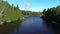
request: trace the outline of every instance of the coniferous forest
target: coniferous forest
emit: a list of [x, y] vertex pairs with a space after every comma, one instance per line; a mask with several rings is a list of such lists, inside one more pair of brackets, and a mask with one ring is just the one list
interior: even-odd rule
[[12, 6], [6, 1], [0, 1], [0, 22], [5, 21], [11, 20], [20, 19], [25, 15], [34, 16], [41, 16], [45, 18], [46, 19], [52, 20], [58, 22], [60, 22], [60, 5], [58, 6], [46, 9], [43, 10], [43, 12], [36, 12], [23, 10], [20, 10], [18, 5], [16, 6], [15, 7], [13, 3]]
[[18, 5], [16, 6], [15, 7], [12, 3], [12, 7], [7, 1], [0, 1], [0, 22], [5, 21], [11, 20], [20, 19], [25, 15], [30, 15], [31, 17], [31, 15], [35, 16], [39, 16], [43, 13], [39, 12], [34, 12], [22, 10], [20, 10]]
[[[28, 34], [32, 33], [33, 34], [34, 33], [35, 34], [36, 33], [37, 34], [37, 33], [40, 33], [41, 34], [42, 33], [42, 34], [51, 34], [52, 33], [53, 34], [54, 33], [54, 34], [57, 33], [60, 34], [60, 29], [59, 26], [60, 26], [60, 5], [56, 6], [57, 7], [47, 8], [47, 9], [43, 7], [44, 9], [43, 11], [31, 11], [31, 10], [21, 10], [21, 8], [20, 8], [19, 4], [17, 4], [16, 6], [14, 4], [11, 5], [8, 3], [8, 1], [0, 0], [0, 34], [9, 34], [10, 33], [10, 34], [12, 33], [12, 34], [20, 34], [20, 33], [23, 33], [26, 34], [27, 32]], [[36, 6], [36, 8], [38, 7]], [[26, 0], [23, 1], [26, 1]], [[36, 0], [33, 0], [36, 1]], [[19, 1], [19, 0], [18, 0]], [[36, 3], [36, 2], [35, 3]], [[23, 4], [22, 4], [23, 5]], [[41, 6], [42, 6], [42, 5]], [[40, 7], [39, 7], [40, 8]], [[33, 8], [32, 8], [33, 9]], [[29, 32], [29, 33], [28, 33]]]
[[42, 13], [43, 13], [43, 17], [48, 20], [52, 20], [58, 23], [60, 22], [60, 5], [55, 7], [49, 8], [46, 10], [45, 8]]

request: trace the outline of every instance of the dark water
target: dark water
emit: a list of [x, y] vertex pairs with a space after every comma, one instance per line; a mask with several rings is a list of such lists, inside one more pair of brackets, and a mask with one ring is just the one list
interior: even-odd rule
[[18, 24], [20, 25], [15, 25], [17, 26], [13, 28], [12, 31], [11, 31], [7, 34], [57, 34], [55, 33], [60, 34], [57, 32], [60, 32], [55, 29], [54, 30], [54, 26], [52, 27], [51, 23], [50, 25], [48, 21], [48, 23], [45, 21], [39, 16], [31, 16], [29, 17], [24, 17], [23, 21], [20, 23]]

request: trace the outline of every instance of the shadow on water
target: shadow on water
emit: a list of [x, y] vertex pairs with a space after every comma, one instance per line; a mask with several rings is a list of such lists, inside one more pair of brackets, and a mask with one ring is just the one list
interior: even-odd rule
[[0, 34], [8, 34], [14, 30], [12, 29], [16, 28], [16, 31], [18, 31], [20, 23], [21, 23], [21, 20], [16, 20], [18, 21], [13, 21], [10, 23], [6, 24], [6, 23], [2, 25], [0, 25]]
[[49, 20], [44, 20], [46, 24], [48, 27], [52, 27], [54, 31], [55, 34], [60, 34], [60, 24], [56, 24], [52, 22]]
[[54, 33], [52, 29], [52, 28], [47, 27], [47, 26], [43, 19], [39, 16], [31, 16], [27, 18], [26, 16], [25, 18], [22, 22], [21, 29], [19, 30], [19, 34], [53, 34]]
[[0, 26], [0, 34], [60, 34], [60, 28], [59, 27], [60, 25], [52, 23], [52, 22], [48, 20], [44, 20], [39, 16], [32, 16], [28, 17], [24, 17], [24, 18], [21, 23], [21, 20], [15, 21], [10, 22], [12, 23], [7, 24], [5, 23], [4, 25]]

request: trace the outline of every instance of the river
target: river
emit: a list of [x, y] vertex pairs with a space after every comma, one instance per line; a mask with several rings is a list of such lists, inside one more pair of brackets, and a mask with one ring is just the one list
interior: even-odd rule
[[45, 21], [39, 16], [34, 16], [26, 17], [26, 15], [18, 27], [13, 28], [13, 30], [7, 34], [56, 34], [57, 31], [53, 29], [55, 28], [51, 27], [53, 26], [49, 24], [47, 25], [46, 21]]

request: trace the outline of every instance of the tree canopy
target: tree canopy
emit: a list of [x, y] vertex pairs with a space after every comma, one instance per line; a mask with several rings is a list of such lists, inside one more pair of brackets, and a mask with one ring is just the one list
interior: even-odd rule
[[46, 10], [45, 8], [42, 13], [45, 15], [43, 16], [49, 18], [58, 22], [60, 21], [60, 4], [59, 6], [51, 8]]

